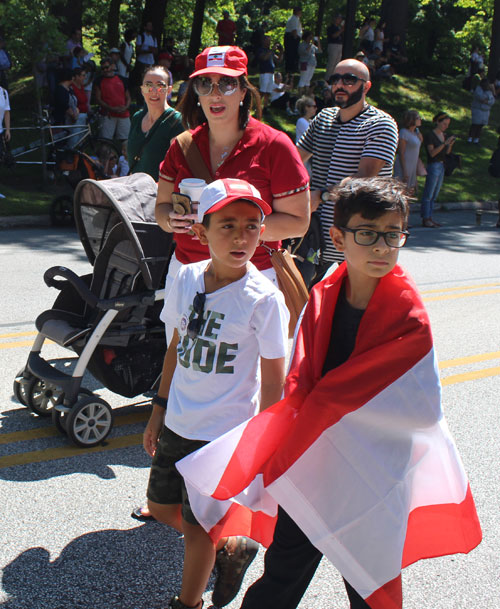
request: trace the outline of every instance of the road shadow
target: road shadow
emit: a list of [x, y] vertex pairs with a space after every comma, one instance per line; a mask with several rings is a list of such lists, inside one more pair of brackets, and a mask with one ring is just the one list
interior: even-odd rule
[[182, 572], [183, 541], [173, 529], [157, 523], [150, 523], [128, 530], [106, 530], [88, 533], [74, 539], [67, 545], [56, 559], [52, 560], [46, 548], [36, 547], [26, 550], [3, 568], [2, 588], [8, 600], [0, 603], [1, 609], [116, 609], [158, 609], [166, 607], [170, 598], [179, 591]]
[[500, 247], [500, 230], [494, 226], [498, 218], [498, 211], [483, 212], [480, 226], [475, 224], [475, 210], [459, 212], [461, 221], [457, 222], [457, 212], [439, 212], [434, 214], [434, 219], [442, 224], [441, 228], [431, 229], [421, 227], [421, 217], [412, 211], [409, 221], [410, 225], [410, 236], [404, 248], [419, 251], [444, 250], [457, 253], [480, 254], [490, 255], [499, 251]]
[[58, 257], [66, 254], [71, 255], [73, 260], [83, 261], [87, 261], [87, 256], [81, 244], [75, 227], [58, 228], [43, 226], [37, 227], [8, 227], [0, 229], [0, 245], [14, 245], [29, 249], [35, 252], [40, 251], [46, 252], [51, 251], [56, 252]]

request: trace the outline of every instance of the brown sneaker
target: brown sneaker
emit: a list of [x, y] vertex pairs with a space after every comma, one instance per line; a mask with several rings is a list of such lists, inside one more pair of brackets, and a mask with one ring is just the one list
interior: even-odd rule
[[217, 608], [223, 607], [231, 602], [237, 594], [241, 586], [242, 581], [246, 571], [258, 552], [259, 544], [253, 540], [246, 537], [230, 537], [223, 548], [217, 552], [215, 564], [217, 571], [217, 577], [212, 595], [212, 603]]

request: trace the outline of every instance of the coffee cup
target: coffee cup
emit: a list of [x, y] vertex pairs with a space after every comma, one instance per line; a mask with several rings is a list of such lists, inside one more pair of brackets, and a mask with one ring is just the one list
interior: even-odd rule
[[205, 180], [196, 178], [185, 178], [180, 182], [179, 187], [179, 192], [190, 197], [191, 202], [198, 202], [200, 198], [202, 192], [206, 185]]

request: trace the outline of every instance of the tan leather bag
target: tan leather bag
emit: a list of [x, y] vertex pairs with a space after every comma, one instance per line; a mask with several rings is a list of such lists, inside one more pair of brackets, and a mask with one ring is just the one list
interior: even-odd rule
[[274, 250], [263, 244], [263, 247], [269, 251], [272, 265], [276, 273], [278, 285], [284, 296], [286, 305], [290, 313], [289, 330], [289, 338], [293, 337], [297, 323], [302, 311], [308, 300], [309, 294], [307, 288], [291, 254], [285, 249]]

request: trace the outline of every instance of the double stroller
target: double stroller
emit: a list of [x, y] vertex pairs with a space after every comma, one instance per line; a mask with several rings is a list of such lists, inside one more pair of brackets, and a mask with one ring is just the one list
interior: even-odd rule
[[[155, 389], [159, 381], [166, 347], [164, 326], [159, 317], [164, 297], [164, 284], [172, 248], [172, 236], [161, 229], [154, 220], [157, 185], [148, 174], [136, 174], [126, 177], [103, 181], [85, 179], [77, 185], [74, 200], [74, 215], [79, 236], [93, 270], [91, 275], [79, 276], [64, 266], [52, 267], [44, 273], [44, 282], [60, 291], [51, 309], [43, 312], [36, 319], [37, 334], [25, 367], [14, 379], [14, 394], [18, 400], [38, 415], [51, 416], [56, 427], [78, 446], [91, 447], [103, 442], [113, 427], [113, 414], [109, 403], [81, 386], [86, 369], [106, 388], [124, 397], [133, 397]], [[47, 339], [76, 353], [76, 364], [71, 373], [62, 372], [41, 356], [42, 346]]]

